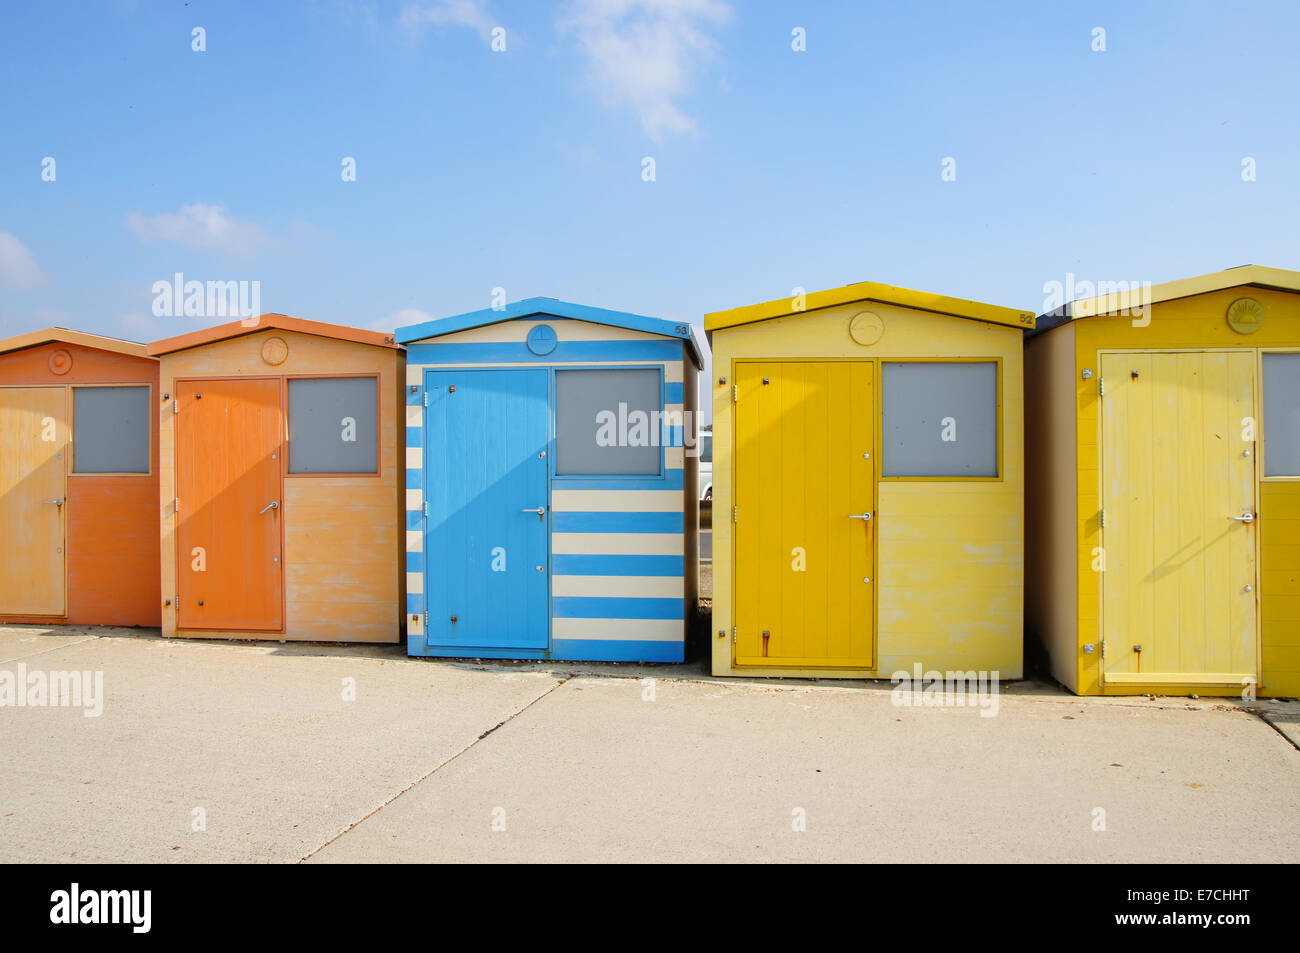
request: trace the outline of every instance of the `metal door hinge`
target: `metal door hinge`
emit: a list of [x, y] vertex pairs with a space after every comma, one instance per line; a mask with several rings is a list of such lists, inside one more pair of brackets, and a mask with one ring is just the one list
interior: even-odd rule
[[424, 408], [428, 406], [428, 395], [427, 391], [423, 395], [422, 400]]
[[737, 643], [737, 627], [733, 625], [733, 645]]
[[1104, 396], [1104, 378], [1098, 377], [1098, 392], [1100, 396]]
[[733, 523], [738, 523], [738, 507], [733, 505]]
[[738, 401], [738, 385], [733, 384], [733, 403]]
[[428, 505], [426, 500], [423, 504], [423, 514], [426, 518], [428, 515]]
[[1105, 528], [1105, 513], [1104, 508], [1099, 510], [1099, 528]]
[[174, 498], [173, 505], [173, 512], [178, 514], [179, 510], [179, 501], [178, 497]]
[[179, 596], [178, 593], [175, 597], [174, 602], [175, 610], [179, 610], [180, 605]]
[[179, 398], [174, 398], [172, 402], [173, 414], [179, 414]]
[[1104, 640], [1101, 643], [1101, 656], [1104, 660], [1106, 653], [1106, 644]]

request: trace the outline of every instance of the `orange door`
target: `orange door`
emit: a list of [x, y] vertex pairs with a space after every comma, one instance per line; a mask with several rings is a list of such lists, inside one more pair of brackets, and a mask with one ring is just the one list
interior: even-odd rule
[[278, 631], [282, 630], [281, 469], [283, 423], [280, 381], [267, 379], [177, 381], [176, 446], [178, 525], [178, 626], [187, 629]]
[[65, 572], [64, 515], [66, 507], [66, 389], [62, 387], [30, 387], [26, 388], [0, 388], [0, 606], [0, 614], [62, 616], [65, 612]]

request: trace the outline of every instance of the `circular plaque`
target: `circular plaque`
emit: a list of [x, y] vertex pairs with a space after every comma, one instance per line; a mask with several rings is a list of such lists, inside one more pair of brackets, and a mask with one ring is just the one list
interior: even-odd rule
[[73, 361], [71, 354], [66, 350], [60, 349], [51, 353], [48, 359], [48, 366], [51, 373], [59, 376], [66, 374], [71, 370]]
[[533, 327], [527, 335], [527, 346], [532, 353], [540, 356], [552, 353], [556, 347], [559, 339], [553, 328], [545, 324], [540, 324]]
[[272, 337], [265, 340], [262, 346], [261, 353], [263, 359], [268, 365], [277, 366], [285, 362], [288, 355], [288, 345], [282, 338]]
[[1249, 334], [1258, 330], [1263, 324], [1265, 317], [1265, 312], [1263, 306], [1253, 298], [1239, 298], [1228, 307], [1226, 314], [1227, 322], [1232, 329], [1242, 334]]
[[863, 311], [857, 314], [850, 320], [849, 332], [852, 339], [859, 345], [868, 346], [877, 343], [883, 335], [883, 320], [875, 313]]

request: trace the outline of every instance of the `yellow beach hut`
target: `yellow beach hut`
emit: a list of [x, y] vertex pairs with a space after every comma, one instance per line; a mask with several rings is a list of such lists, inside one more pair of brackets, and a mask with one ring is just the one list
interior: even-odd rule
[[713, 674], [889, 678], [899, 672], [982, 672], [1012, 679], [1022, 676], [1023, 573], [1022, 337], [1035, 318], [1028, 312], [868, 282], [706, 315], [705, 326], [713, 349], [714, 535]]
[[1040, 317], [1026, 344], [1028, 466], [1028, 630], [1045, 651], [1054, 677], [1078, 694], [1192, 693], [1218, 695], [1300, 695], [1300, 272], [1251, 265], [1154, 286], [1147, 284], [1068, 304]]

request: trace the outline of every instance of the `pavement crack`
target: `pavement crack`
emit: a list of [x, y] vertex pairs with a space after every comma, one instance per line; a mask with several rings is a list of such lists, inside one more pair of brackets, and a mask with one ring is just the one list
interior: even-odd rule
[[303, 856], [297, 863], [302, 864], [384, 809], [402, 796], [427, 780], [439, 771], [469, 751], [494, 732], [528, 710], [575, 676], [569, 675], [557, 681], [545, 691], [480, 735], [472, 742], [448, 757], [424, 774], [386, 799], [373, 809]]
[[0, 664], [8, 664], [12, 662], [17, 662], [58, 651], [90, 641], [96, 640], [102, 637], [94, 634], [73, 642], [69, 642], [54, 646], [47, 647], [25, 655], [20, 655], [4, 659], [0, 659]]
[[1241, 710], [1245, 711], [1255, 716], [1269, 727], [1296, 750], [1300, 752], [1300, 743], [1294, 740], [1277, 724], [1269, 717], [1269, 713], [1261, 709], [1248, 707], [1243, 707]]

